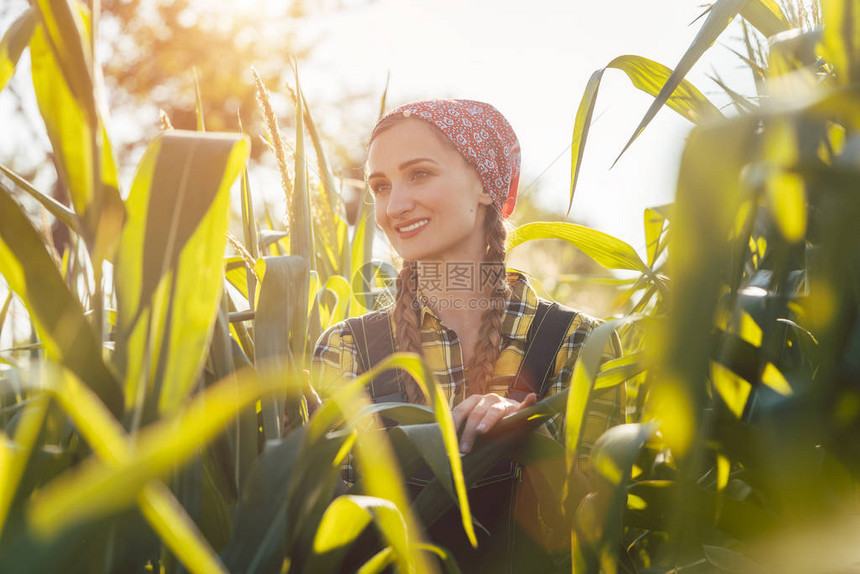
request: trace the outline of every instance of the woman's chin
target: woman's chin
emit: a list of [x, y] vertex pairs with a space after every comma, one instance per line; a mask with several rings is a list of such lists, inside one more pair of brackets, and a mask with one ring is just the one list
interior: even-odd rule
[[398, 249], [398, 253], [402, 259], [410, 261], [426, 261], [432, 258], [431, 254], [426, 250], [411, 248], [404, 249]]

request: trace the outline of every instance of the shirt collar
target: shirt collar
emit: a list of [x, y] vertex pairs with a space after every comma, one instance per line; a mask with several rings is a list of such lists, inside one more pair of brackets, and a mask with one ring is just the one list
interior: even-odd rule
[[[529, 283], [525, 275], [517, 272], [507, 272], [507, 280], [512, 292], [507, 302], [502, 322], [501, 335], [508, 338], [525, 341], [538, 304], [538, 298], [536, 293]], [[440, 321], [427, 302], [427, 298], [418, 290], [417, 298], [420, 308], [420, 324], [422, 329], [434, 327], [438, 327]]]
[[525, 275], [514, 272], [509, 272], [507, 277], [511, 290], [511, 296], [508, 300], [502, 323], [502, 335], [509, 338], [526, 341], [530, 327], [538, 305], [538, 298], [536, 293], [529, 283]]

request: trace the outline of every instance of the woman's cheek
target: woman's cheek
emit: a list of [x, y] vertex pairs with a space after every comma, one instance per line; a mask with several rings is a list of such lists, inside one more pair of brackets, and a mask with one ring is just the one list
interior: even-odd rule
[[375, 219], [378, 226], [383, 229], [386, 229], [385, 223], [386, 215], [386, 210], [387, 202], [382, 198], [377, 197], [374, 201], [374, 209]]

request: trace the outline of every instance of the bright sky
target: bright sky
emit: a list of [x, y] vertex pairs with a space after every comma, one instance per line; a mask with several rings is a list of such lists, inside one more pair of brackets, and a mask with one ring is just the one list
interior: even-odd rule
[[[430, 97], [458, 97], [489, 101], [507, 116], [520, 138], [524, 157], [520, 193], [535, 192], [528, 187], [539, 177], [540, 203], [566, 209], [569, 195], [571, 136], [576, 110], [590, 74], [621, 54], [638, 54], [674, 67], [704, 21], [689, 25], [703, 10], [695, 0], [605, 0], [599, 3], [568, 0], [379, 0], [369, 6], [314, 16], [308, 27], [315, 34], [324, 33], [311, 62], [302, 63], [301, 76], [305, 93], [315, 103], [330, 97], [332, 77], [343, 84], [380, 93], [388, 71], [391, 75], [389, 104]], [[633, 88], [622, 71], [610, 70], [604, 76], [572, 212], [575, 218], [628, 241], [639, 250], [643, 249], [642, 214], [645, 207], [671, 202], [683, 139], [692, 125], [665, 108], [615, 167], [608, 169], [650, 104], [650, 98]], [[715, 46], [695, 68], [689, 78], [719, 106], [727, 102], [707, 75], [714, 69], [738, 91], [751, 92], [751, 77], [724, 44], [739, 34], [733, 26], [725, 40]]]

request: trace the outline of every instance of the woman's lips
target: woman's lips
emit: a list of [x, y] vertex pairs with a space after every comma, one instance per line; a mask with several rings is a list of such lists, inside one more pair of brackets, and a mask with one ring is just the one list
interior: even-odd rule
[[419, 233], [430, 220], [425, 218], [414, 220], [403, 225], [397, 226], [395, 228], [400, 238], [404, 239], [412, 237]]

